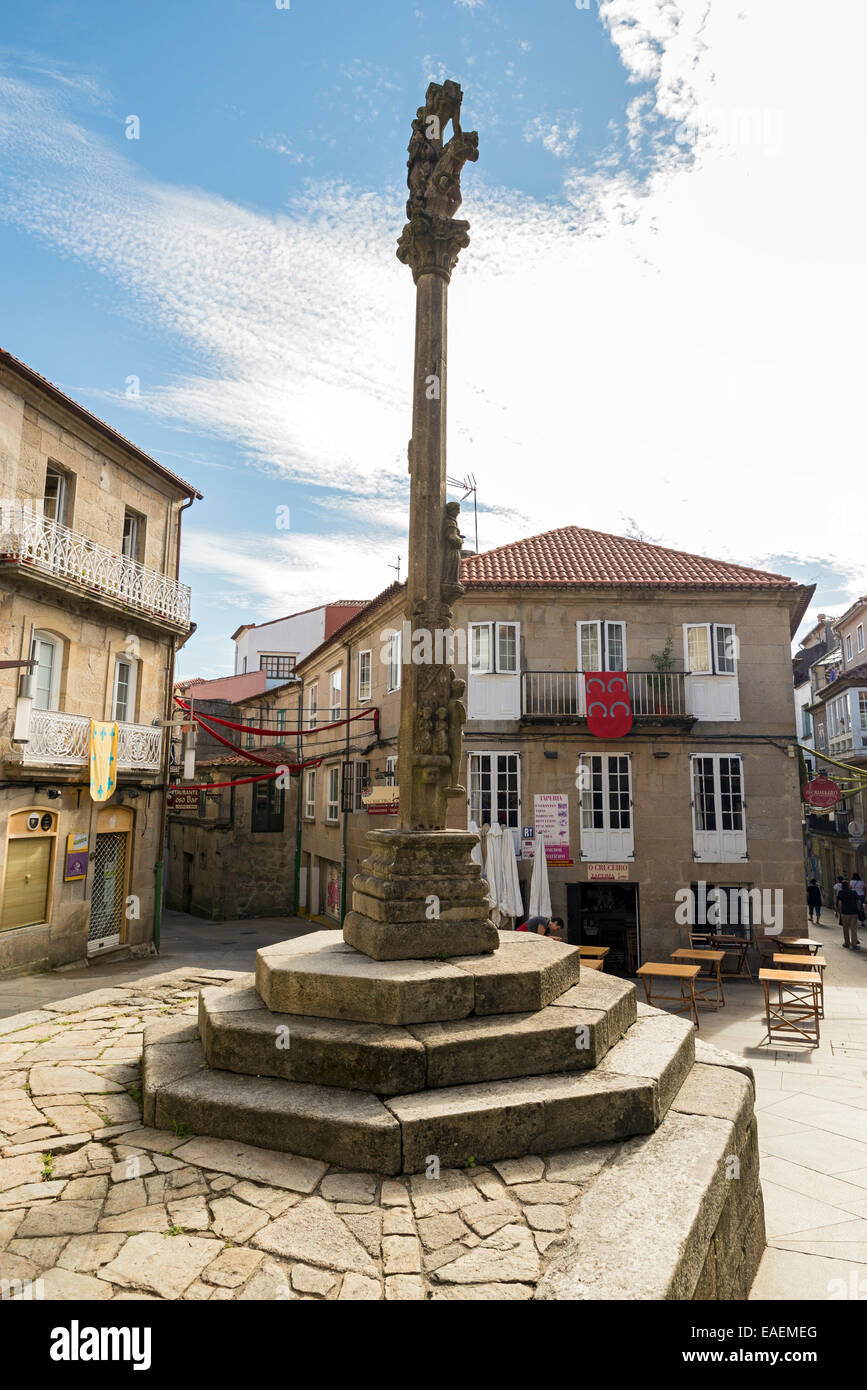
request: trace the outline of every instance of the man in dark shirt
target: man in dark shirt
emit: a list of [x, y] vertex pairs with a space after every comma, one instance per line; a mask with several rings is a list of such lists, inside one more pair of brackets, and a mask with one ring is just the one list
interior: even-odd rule
[[555, 917], [535, 916], [528, 919], [525, 925], [519, 929], [542, 935], [558, 935], [562, 933], [563, 927], [562, 919]]
[[844, 881], [837, 896], [836, 904], [843, 930], [844, 936], [843, 946], [847, 949], [857, 949], [861, 945], [857, 935], [859, 898], [857, 893]]

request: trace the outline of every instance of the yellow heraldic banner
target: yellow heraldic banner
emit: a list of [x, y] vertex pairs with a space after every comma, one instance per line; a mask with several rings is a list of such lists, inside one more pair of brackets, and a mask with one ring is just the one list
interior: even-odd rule
[[90, 794], [93, 801], [100, 802], [108, 800], [114, 791], [116, 783], [118, 724], [114, 722], [103, 722], [91, 721], [90, 780]]

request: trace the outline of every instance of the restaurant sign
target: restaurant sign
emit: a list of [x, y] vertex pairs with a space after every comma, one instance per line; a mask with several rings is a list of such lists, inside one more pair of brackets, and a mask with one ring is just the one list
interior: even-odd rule
[[588, 881], [595, 882], [610, 882], [627, 881], [629, 877], [629, 863], [588, 863], [587, 867], [588, 873]]

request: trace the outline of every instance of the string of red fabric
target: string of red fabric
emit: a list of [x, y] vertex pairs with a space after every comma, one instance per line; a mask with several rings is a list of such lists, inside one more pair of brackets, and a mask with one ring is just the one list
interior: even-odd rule
[[348, 724], [365, 717], [374, 717], [374, 731], [378, 732], [379, 710], [375, 707], [331, 724], [308, 730], [282, 730], [264, 729], [239, 724], [211, 715], [203, 716], [191, 708], [190, 704], [175, 696], [175, 702], [183, 709], [215, 740], [247, 760], [274, 769], [260, 775], [220, 783], [212, 782], [195, 784], [185, 783], [178, 789], [198, 791], [219, 789], [269, 780], [287, 772], [291, 774], [320, 766], [323, 760], [322, 756], [297, 763], [284, 763], [275, 768], [271, 760], [263, 758], [233, 743], [211, 726], [216, 723], [244, 733], [271, 736], [290, 737], [304, 734], [311, 735]]
[[191, 708], [190, 704], [175, 696], [175, 702], [198, 722], [207, 722], [206, 727], [215, 723], [239, 732], [272, 737], [310, 737], [351, 723], [363, 718], [373, 718], [374, 732], [378, 734], [379, 720], [379, 711], [377, 707], [359, 712], [346, 718], [307, 729], [296, 729], [292, 730], [256, 727], [227, 720], [210, 714], [204, 717]]

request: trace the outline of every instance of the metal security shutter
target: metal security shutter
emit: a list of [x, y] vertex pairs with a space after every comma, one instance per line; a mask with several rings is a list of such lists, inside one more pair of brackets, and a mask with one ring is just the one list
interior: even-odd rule
[[108, 946], [119, 944], [123, 925], [124, 893], [127, 837], [125, 833], [106, 833], [96, 835], [94, 855], [94, 867], [88, 942], [89, 951], [104, 949]]
[[10, 839], [7, 845], [7, 864], [0, 930], [44, 923], [46, 915], [52, 847], [52, 839], [41, 837], [37, 839]]

